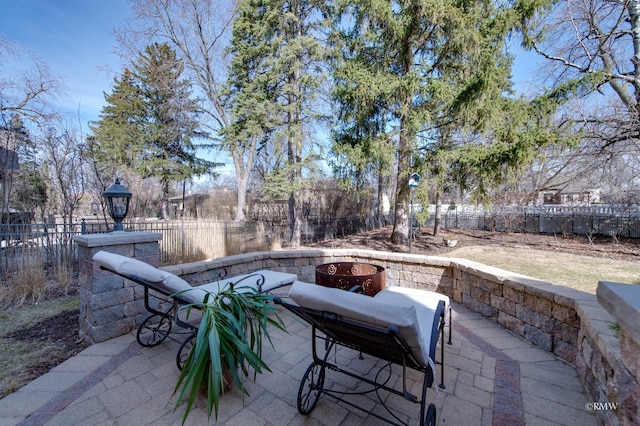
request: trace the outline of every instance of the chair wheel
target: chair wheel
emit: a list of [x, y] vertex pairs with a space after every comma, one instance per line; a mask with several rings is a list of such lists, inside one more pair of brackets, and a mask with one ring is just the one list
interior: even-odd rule
[[297, 402], [299, 414], [307, 415], [314, 409], [316, 404], [319, 399], [323, 387], [325, 375], [325, 369], [314, 361], [307, 369], [299, 388]]
[[436, 408], [435, 406], [432, 402], [428, 407], [425, 417], [423, 425], [428, 426], [435, 426], [436, 424]]
[[197, 332], [194, 332], [185, 339], [181, 345], [177, 353], [176, 360], [177, 367], [181, 371], [185, 364], [191, 350], [195, 343], [196, 336]]
[[137, 334], [137, 340], [140, 345], [146, 347], [152, 347], [157, 345], [164, 341], [171, 331], [172, 325], [172, 321], [171, 317], [165, 314], [154, 314], [145, 319], [138, 329]]

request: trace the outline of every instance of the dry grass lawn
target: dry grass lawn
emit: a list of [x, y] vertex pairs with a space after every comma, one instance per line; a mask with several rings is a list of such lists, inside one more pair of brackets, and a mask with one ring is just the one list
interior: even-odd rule
[[464, 258], [546, 281], [554, 284], [566, 286], [594, 294], [599, 280], [628, 283], [640, 283], [640, 265], [635, 262], [549, 251], [520, 247], [466, 246], [447, 253], [447, 257], [455, 257]]
[[[640, 239], [620, 239], [603, 236], [599, 237], [550, 235], [521, 233], [507, 233], [473, 230], [451, 229], [434, 238], [430, 229], [424, 229], [415, 237], [412, 253], [436, 256], [464, 258], [560, 285], [566, 286], [595, 294], [598, 280], [628, 283], [640, 283]], [[391, 227], [376, 230], [317, 243], [310, 246], [333, 248], [367, 248], [375, 250], [397, 252], [406, 252], [408, 247], [395, 245], [390, 242]], [[457, 241], [457, 245], [452, 248], [444, 244], [444, 238]]]
[[[28, 305], [13, 309], [8, 309], [0, 311], [0, 359], [0, 398], [14, 391], [75, 353], [76, 351], [69, 342], [61, 340], [52, 340], [47, 338], [47, 327], [53, 318], [78, 309], [79, 301], [77, 297], [68, 297], [44, 302], [37, 305]], [[71, 331], [71, 338], [75, 335], [77, 340], [77, 326], [72, 326], [76, 324], [67, 324]]]

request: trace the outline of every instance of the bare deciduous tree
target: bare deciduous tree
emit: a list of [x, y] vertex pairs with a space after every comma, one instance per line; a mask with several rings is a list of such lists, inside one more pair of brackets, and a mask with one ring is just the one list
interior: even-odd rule
[[62, 126], [58, 128], [50, 127], [43, 131], [39, 142], [44, 158], [44, 168], [49, 176], [52, 194], [51, 200], [56, 203], [59, 213], [63, 216], [65, 223], [73, 223], [75, 213], [84, 195], [86, 168], [83, 159], [83, 153], [84, 147], [81, 136], [75, 129]]
[[[136, 18], [115, 32], [125, 58], [134, 58], [143, 44], [155, 39], [169, 42], [186, 64], [185, 71], [204, 98], [206, 105], [204, 111], [208, 117], [207, 127], [215, 134], [219, 134], [233, 122], [224, 101], [223, 87], [227, 77], [227, 65], [225, 60], [224, 49], [228, 46], [230, 31], [235, 9], [235, 0], [220, 2], [210, 0], [186, 0], [179, 2], [169, 2], [161, 0], [130, 0]], [[254, 140], [249, 144], [245, 144], [219, 139], [220, 144], [232, 159], [236, 176], [238, 204], [235, 220], [246, 220], [246, 195], [258, 140]]]
[[18, 156], [22, 155], [22, 161], [33, 159], [23, 157], [33, 151], [24, 149], [32, 143], [28, 137], [27, 130], [30, 126], [47, 122], [54, 119], [57, 115], [51, 104], [52, 99], [60, 92], [60, 82], [58, 78], [52, 75], [47, 65], [33, 54], [25, 46], [17, 46], [7, 39], [0, 37], [0, 170], [2, 174], [0, 181], [2, 196], [0, 200], [2, 213], [7, 214], [10, 209], [9, 201], [12, 197], [13, 187], [13, 178], [19, 169]]
[[46, 63], [31, 53], [27, 48], [15, 46], [11, 41], [0, 37], [0, 69], [6, 67], [10, 68], [10, 72], [0, 72], [0, 126], [4, 126], [9, 123], [14, 114], [20, 115], [26, 121], [38, 121], [51, 119], [56, 115], [51, 104], [51, 99], [60, 92], [60, 80], [51, 73]]
[[542, 83], [548, 90], [572, 95], [572, 101], [565, 106], [557, 117], [561, 126], [571, 126], [581, 135], [581, 141], [577, 149], [549, 157], [545, 167], [546, 175], [536, 174], [540, 188], [549, 184], [558, 187], [573, 181], [592, 182], [608, 193], [621, 193], [638, 186], [636, 158], [640, 133], [640, 0], [564, 0], [549, 7], [548, 13], [529, 23], [525, 35], [525, 44], [546, 59], [543, 63]]
[[[548, 60], [544, 64], [546, 82], [554, 90], [572, 91], [583, 98], [591, 96], [586, 109], [573, 110], [575, 120], [595, 137], [602, 140], [605, 146], [621, 141], [637, 139], [640, 134], [638, 119], [640, 112], [640, 0], [617, 1], [613, 0], [564, 0], [551, 7], [549, 13], [528, 25], [524, 43]], [[595, 103], [594, 97], [605, 97], [605, 102]]]

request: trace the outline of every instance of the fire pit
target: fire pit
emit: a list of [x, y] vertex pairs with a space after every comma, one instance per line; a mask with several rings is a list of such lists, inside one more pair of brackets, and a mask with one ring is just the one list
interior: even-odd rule
[[323, 264], [316, 267], [316, 284], [331, 287], [348, 290], [358, 285], [362, 287], [366, 295], [373, 296], [386, 286], [385, 269], [381, 266], [366, 263], [344, 262]]

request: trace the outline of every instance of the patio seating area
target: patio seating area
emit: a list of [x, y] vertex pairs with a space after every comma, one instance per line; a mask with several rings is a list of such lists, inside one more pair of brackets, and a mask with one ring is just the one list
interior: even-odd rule
[[[585, 392], [573, 367], [553, 354], [534, 345], [490, 320], [453, 302], [453, 339], [451, 345], [445, 343], [445, 389], [429, 388], [428, 399], [436, 405], [438, 425], [550, 425], [599, 425], [594, 413], [585, 408], [591, 401]], [[171, 397], [179, 373], [174, 362], [178, 343], [168, 340], [155, 347], [139, 347], [134, 332], [93, 345], [16, 392], [0, 400], [0, 425], [95, 425], [173, 425], [181, 423], [183, 406], [174, 411], [175, 400]], [[221, 397], [218, 423], [243, 425], [337, 425], [380, 424], [379, 420], [328, 397], [322, 397], [313, 412], [306, 416], [299, 414], [296, 405], [298, 386], [311, 360], [311, 328], [279, 306], [289, 334], [274, 330], [272, 334], [275, 348], [265, 347], [265, 359], [273, 371], [258, 376], [256, 382], [248, 381], [250, 396], [243, 399], [239, 391], [233, 390]], [[336, 362], [364, 372], [375, 369], [376, 359], [366, 358], [360, 360], [357, 352], [345, 349], [336, 353]], [[389, 398], [386, 405], [401, 419], [411, 424], [419, 424], [419, 412], [413, 404], [400, 398]], [[193, 426], [207, 424], [206, 403], [203, 396], [185, 423]], [[327, 376], [335, 388], [355, 389], [360, 385], [353, 378], [338, 376]], [[364, 395], [359, 403], [377, 411], [376, 395]], [[402, 386], [399, 374], [394, 371], [390, 383]], [[421, 377], [409, 378], [409, 387], [421, 385]]]

